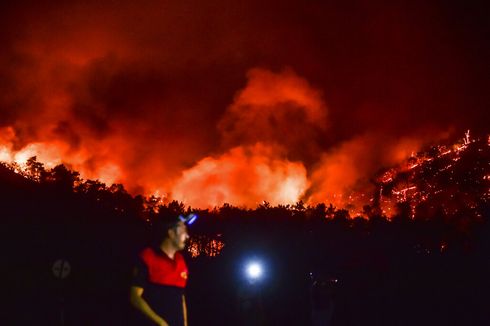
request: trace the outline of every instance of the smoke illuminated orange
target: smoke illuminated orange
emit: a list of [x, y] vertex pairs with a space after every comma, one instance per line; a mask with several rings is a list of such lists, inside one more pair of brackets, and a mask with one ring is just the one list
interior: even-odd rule
[[[61, 4], [6, 5], [0, 12], [2, 51], [0, 55], [0, 161], [23, 164], [33, 155], [49, 168], [61, 163], [80, 173], [83, 179], [97, 179], [108, 184], [122, 183], [131, 194], [160, 195], [163, 201], [177, 199], [195, 207], [213, 207], [224, 203], [252, 207], [264, 201], [277, 204], [332, 202], [337, 208], [347, 207], [352, 214], [360, 213], [363, 205], [371, 203], [378, 173], [405, 160], [429, 142], [435, 143], [448, 130], [461, 128], [463, 121], [483, 126], [480, 109], [488, 96], [481, 84], [481, 68], [488, 58], [478, 60], [463, 53], [481, 33], [471, 30], [470, 36], [446, 40], [444, 12], [428, 3], [415, 12], [404, 5], [386, 9], [376, 6], [354, 5], [366, 18], [343, 20], [334, 10], [344, 8], [333, 4], [298, 2], [279, 9], [277, 4], [266, 5], [258, 0], [241, 4], [199, 1], [183, 2], [91, 2], [74, 0]], [[402, 167], [408, 171], [417, 169], [420, 162], [414, 160]]]

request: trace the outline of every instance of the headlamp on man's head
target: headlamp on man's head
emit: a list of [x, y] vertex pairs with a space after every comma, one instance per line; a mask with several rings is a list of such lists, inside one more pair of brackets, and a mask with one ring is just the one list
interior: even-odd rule
[[197, 218], [197, 215], [193, 213], [190, 214], [186, 216], [181, 215], [180, 214], [178, 218], [179, 220], [179, 221], [183, 222], [187, 225], [190, 225], [194, 223]]

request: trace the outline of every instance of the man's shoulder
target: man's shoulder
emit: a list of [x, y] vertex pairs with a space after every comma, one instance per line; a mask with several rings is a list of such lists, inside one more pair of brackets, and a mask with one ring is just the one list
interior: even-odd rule
[[155, 253], [155, 249], [153, 247], [149, 246], [148, 247], [144, 247], [139, 253], [140, 258], [141, 257], [145, 255], [152, 254], [153, 254]]
[[144, 247], [139, 253], [139, 257], [142, 258], [149, 258], [147, 257], [156, 258], [162, 258], [167, 256], [162, 252], [160, 248], [153, 246], [146, 246], [148, 247]]

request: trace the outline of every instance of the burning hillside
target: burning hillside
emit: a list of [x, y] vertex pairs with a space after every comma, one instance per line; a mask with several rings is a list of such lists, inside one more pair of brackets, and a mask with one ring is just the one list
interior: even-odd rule
[[[131, 194], [158, 195], [168, 201], [179, 200], [196, 207], [211, 207], [225, 203], [252, 208], [264, 200], [274, 204], [333, 202], [339, 208], [355, 203], [357, 212], [376, 187], [370, 179], [381, 169], [395, 166], [423, 148], [469, 128], [478, 133], [488, 132], [482, 116], [488, 106], [487, 75], [483, 69], [488, 57], [479, 45], [488, 44], [485, 29], [489, 20], [472, 15], [471, 25], [482, 29], [461, 30], [461, 20], [452, 15], [461, 9], [450, 4], [420, 3], [415, 11], [411, 4], [382, 4], [355, 2], [349, 9], [340, 4], [302, 1], [265, 3], [253, 0], [239, 5], [226, 1], [171, 3], [150, 0], [136, 6], [133, 2], [103, 3], [76, 0], [60, 4], [43, 4], [32, 1], [3, 4], [0, 11], [2, 51], [0, 55], [0, 160], [21, 165], [34, 156], [49, 169], [61, 163], [78, 172], [85, 179], [97, 179], [107, 184], [122, 183]], [[475, 7], [466, 9], [479, 15], [482, 11]]]
[[[344, 209], [351, 217], [360, 216], [368, 218], [374, 215], [382, 215], [390, 218], [396, 215], [404, 214], [411, 218], [416, 217], [426, 219], [436, 218], [458, 219], [462, 218], [481, 219], [490, 199], [490, 141], [487, 137], [471, 138], [469, 130], [462, 140], [451, 145], [432, 145], [426, 150], [413, 153], [401, 163], [375, 174], [371, 178], [370, 192], [352, 190], [329, 197], [325, 194], [324, 201], [310, 199], [306, 204], [312, 207], [320, 203], [333, 205], [334, 209]], [[204, 159], [198, 166], [187, 172], [178, 187], [181, 196], [191, 198], [191, 202], [200, 203], [196, 208], [206, 208], [210, 202], [217, 208], [229, 200], [239, 202], [243, 198], [253, 198], [247, 203], [249, 207], [254, 207], [265, 202], [267, 205], [293, 207], [290, 203], [296, 203], [307, 187], [306, 171], [301, 164], [269, 160], [269, 149], [258, 146], [248, 151], [238, 147], [219, 159]], [[106, 186], [98, 181], [86, 180], [79, 177], [77, 172], [70, 172], [57, 166], [50, 169], [50, 164], [37, 161], [36, 156], [22, 161], [4, 161], [2, 164], [11, 170], [33, 181], [41, 182], [47, 176], [61, 172], [70, 174], [74, 190], [86, 192], [88, 188], [106, 189], [108, 191], [121, 191], [121, 185]], [[146, 199], [147, 203], [158, 205], [170, 202], [171, 198], [154, 194]], [[275, 188], [268, 183], [277, 183], [279, 193], [273, 194], [282, 200], [269, 202], [267, 189]], [[195, 192], [206, 188], [209, 192], [203, 196], [189, 197]], [[257, 189], [258, 185], [262, 185], [262, 192], [257, 193], [249, 189]], [[299, 180], [287, 175], [299, 175]], [[342, 182], [340, 176], [334, 175], [338, 180]], [[345, 184], [349, 184], [349, 179], [345, 179]], [[243, 189], [238, 192], [231, 189]], [[230, 187], [223, 187], [223, 182]], [[185, 189], [195, 187], [189, 191]], [[208, 176], [202, 179], [203, 174]]]

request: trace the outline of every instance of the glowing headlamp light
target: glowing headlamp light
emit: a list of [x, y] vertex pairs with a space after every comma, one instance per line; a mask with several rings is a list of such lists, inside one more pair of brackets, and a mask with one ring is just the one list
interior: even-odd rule
[[193, 213], [192, 213], [187, 216], [185, 216], [179, 215], [178, 219], [188, 225], [190, 225], [194, 223], [197, 218], [197, 215]]

